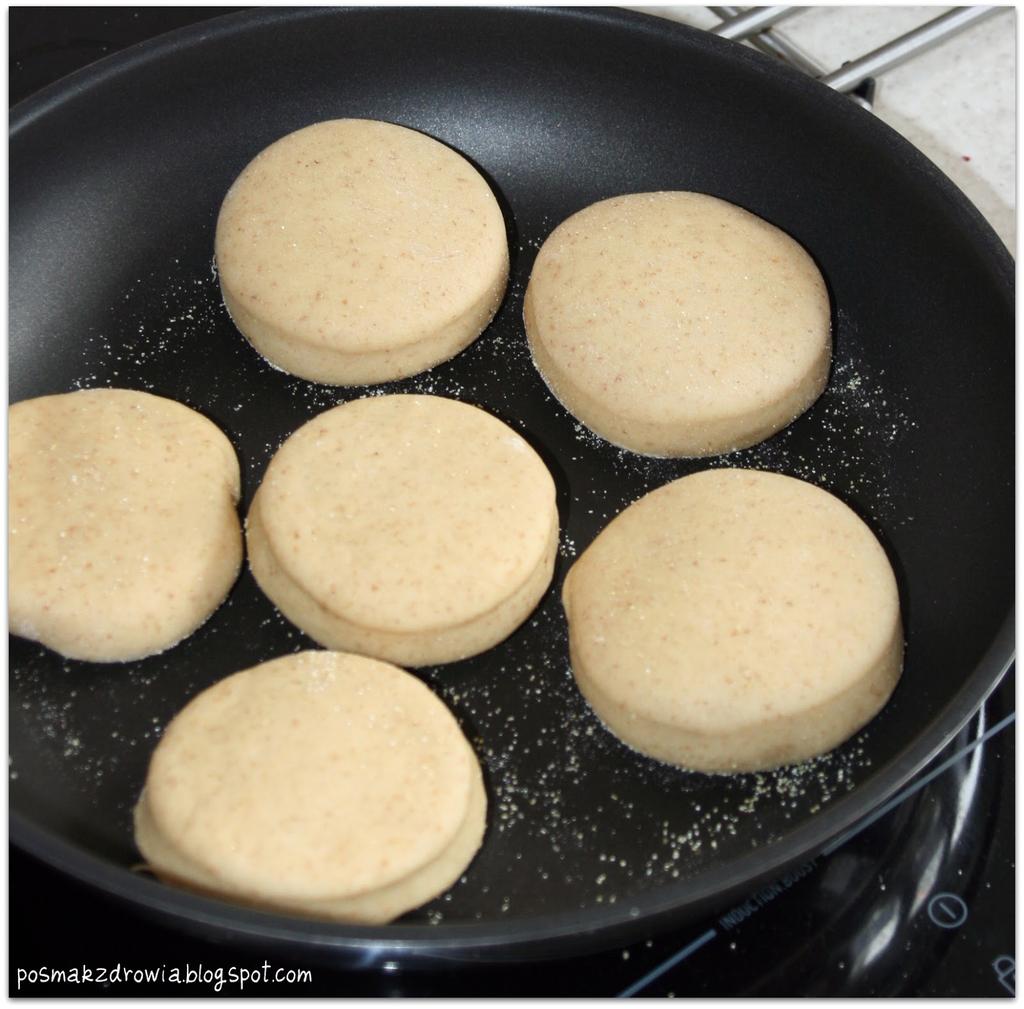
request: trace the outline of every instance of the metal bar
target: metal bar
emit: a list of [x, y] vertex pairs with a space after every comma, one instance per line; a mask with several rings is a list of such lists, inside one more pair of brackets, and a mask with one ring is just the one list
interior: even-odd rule
[[[826, 68], [815, 61], [786, 38], [769, 28], [749, 39], [750, 43], [763, 52], [781, 59], [803, 72], [813, 77], [820, 77], [826, 73]], [[708, 9], [723, 20], [734, 18], [743, 13], [741, 8], [733, 6], [715, 6]]]
[[933, 47], [973, 25], [996, 14], [1014, 8], [977, 6], [954, 9], [880, 47], [820, 78], [822, 82], [838, 91], [845, 92], [852, 90], [867, 78], [901, 64], [916, 55]]
[[777, 6], [775, 7], [759, 7], [751, 8], [725, 20], [709, 31], [723, 38], [740, 41], [758, 33], [766, 28], [799, 12], [799, 8], [787, 6]]

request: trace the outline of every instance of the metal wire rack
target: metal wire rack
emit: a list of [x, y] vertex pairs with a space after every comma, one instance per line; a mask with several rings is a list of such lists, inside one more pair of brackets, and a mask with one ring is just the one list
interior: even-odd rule
[[709, 30], [723, 38], [747, 42], [762, 51], [786, 62], [838, 91], [848, 94], [866, 108], [871, 109], [874, 98], [876, 77], [995, 15], [1011, 11], [1013, 7], [979, 6], [953, 8], [922, 25], [832, 70], [823, 66], [776, 29], [776, 25], [805, 11], [806, 7], [782, 6], [744, 8], [729, 6], [710, 6], [709, 10], [721, 21]]

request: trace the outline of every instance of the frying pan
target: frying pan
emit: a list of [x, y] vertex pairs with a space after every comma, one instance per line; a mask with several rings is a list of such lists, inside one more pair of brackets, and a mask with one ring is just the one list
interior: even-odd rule
[[[481, 756], [491, 802], [484, 849], [451, 892], [388, 927], [339, 926], [268, 914], [189, 894], [132, 871], [131, 811], [160, 730], [190, 697], [228, 673], [313, 643], [279, 617], [245, 571], [224, 605], [200, 631], [168, 653], [125, 665], [76, 664], [22, 639], [10, 639], [11, 836], [16, 843], [76, 877], [197, 934], [366, 965], [385, 957], [413, 964], [559, 956], [629, 941], [728, 902], [818, 851], [878, 806], [944, 745], [998, 681], [1012, 658], [1013, 556], [1013, 264], [1006, 250], [969, 202], [914, 148], [851, 101], [749, 50], [662, 20], [605, 9], [265, 9], [207, 21], [104, 60], [17, 105], [10, 118], [10, 400], [109, 384], [149, 390], [199, 408], [229, 435], [242, 458], [245, 508], [275, 447], [312, 414], [365, 392], [317, 386], [270, 369], [236, 332], [221, 305], [211, 259], [214, 221], [227, 186], [255, 153], [288, 131], [327, 117], [371, 117], [418, 128], [462, 152], [488, 177], [506, 216], [513, 270], [509, 294], [491, 327], [454, 361], [384, 389], [433, 392], [477, 403], [524, 432], [556, 476], [563, 534], [554, 584], [531, 619], [506, 642], [473, 660], [419, 672], [451, 706]], [[906, 672], [890, 703], [864, 731], [829, 756], [780, 772], [719, 778], [667, 768], [627, 750], [602, 728], [572, 686], [558, 592], [570, 562], [626, 504], [667, 480], [717, 464], [768, 468], [812, 480], [846, 500], [878, 533], [897, 571], [907, 632]], [[616, 449], [587, 433], [549, 396], [530, 363], [521, 325], [522, 294], [539, 244], [564, 217], [604, 196], [662, 189], [702, 190], [746, 207], [795, 236], [817, 260], [832, 295], [835, 360], [827, 392], [807, 414], [763, 445], [709, 461], [650, 460]]]

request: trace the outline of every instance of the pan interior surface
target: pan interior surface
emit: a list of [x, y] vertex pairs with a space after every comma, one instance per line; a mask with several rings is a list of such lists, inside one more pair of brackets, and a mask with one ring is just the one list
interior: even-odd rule
[[[529, 622], [503, 644], [472, 660], [421, 672], [460, 719], [483, 764], [491, 808], [485, 845], [459, 885], [388, 930], [331, 927], [252, 912], [176, 892], [135, 874], [130, 815], [161, 729], [191, 697], [226, 674], [314, 644], [279, 616], [245, 570], [227, 602], [199, 632], [166, 654], [124, 665], [78, 664], [16, 637], [9, 644], [12, 835], [62, 867], [141, 904], [202, 926], [359, 948], [369, 941], [476, 956], [484, 946], [512, 950], [551, 940], [597, 945], [663, 917], [692, 913], [809, 854], [883, 799], [942, 745], [983, 698], [1009, 662], [1013, 574], [1013, 303], [1011, 258], [979, 216], [924, 157], [854, 104], [750, 52], [680, 26], [611, 11], [370, 9], [262, 11], [201, 24], [102, 62], [25, 102], [13, 112], [10, 157], [10, 400], [107, 384], [142, 389], [185, 402], [216, 422], [240, 452], [245, 510], [274, 450], [313, 414], [367, 392], [318, 386], [272, 369], [239, 336], [221, 304], [212, 258], [214, 222], [226, 189], [255, 153], [287, 132], [326, 118], [366, 117], [414, 127], [457, 149], [485, 173], [505, 214], [512, 258], [510, 291], [490, 328], [460, 356], [422, 375], [376, 389], [442, 394], [480, 405], [521, 431], [555, 475], [563, 531], [554, 583]], [[808, 479], [846, 500], [878, 534], [897, 570], [907, 637], [906, 668], [891, 702], [865, 730], [829, 756], [775, 772], [718, 778], [661, 766], [625, 748], [602, 727], [572, 684], [559, 593], [566, 569], [611, 518], [639, 496], [681, 475], [720, 465], [764, 468]], [[606, 196], [667, 189], [697, 190], [738, 203], [788, 232], [813, 255], [830, 288], [835, 356], [827, 390], [814, 407], [783, 432], [752, 449], [706, 460], [655, 460], [616, 449], [587, 432], [552, 399], [530, 361], [521, 322], [523, 292], [539, 244], [570, 214]]]

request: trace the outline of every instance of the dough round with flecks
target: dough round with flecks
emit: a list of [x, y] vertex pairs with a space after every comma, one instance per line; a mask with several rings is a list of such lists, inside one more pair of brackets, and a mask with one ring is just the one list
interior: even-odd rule
[[903, 639], [896, 579], [883, 548], [864, 522], [838, 498], [806, 482], [778, 474], [724, 468], [686, 476], [644, 496], [615, 518], [575, 562], [564, 583], [563, 601], [568, 618], [572, 669], [580, 689], [604, 724], [629, 745], [660, 760], [696, 770], [729, 772], [762, 769], [802, 760], [835, 747], [868, 722], [888, 700], [902, 669]]
[[216, 228], [216, 260], [224, 302], [236, 325], [261, 355], [277, 367], [312, 381], [344, 385], [376, 383], [416, 374], [456, 355], [482, 332], [499, 306], [508, 278], [509, 259], [503, 215], [485, 179], [466, 159], [438, 141], [406, 127], [371, 120], [345, 119], [316, 123], [285, 136], [258, 154], [233, 184], [223, 202]]
[[238, 516], [239, 466], [233, 447], [223, 433], [202, 415], [173, 400], [126, 389], [95, 389], [25, 400], [9, 410], [9, 616], [11, 632], [41, 642], [67, 657], [93, 661], [124, 661], [164, 651], [195, 630], [222, 603], [238, 574], [242, 559], [242, 534]]
[[399, 668], [364, 657], [334, 652], [309, 651], [283, 657], [227, 677], [197, 696], [171, 721], [153, 755], [143, 793], [135, 811], [136, 843], [152, 869], [164, 880], [252, 906], [353, 923], [386, 922], [440, 894], [459, 878], [481, 845], [485, 822], [486, 800], [479, 763], [452, 714], [424, 684]]
[[611, 443], [648, 455], [694, 457], [726, 452], [756, 443], [789, 424], [818, 398], [826, 384], [831, 354], [829, 298], [823, 278], [809, 254], [789, 235], [747, 211], [704, 193], [658, 192], [620, 196], [598, 202], [571, 216], [548, 237], [537, 256], [525, 297], [524, 318], [534, 363], [556, 397], [581, 422]]
[[520, 435], [481, 409], [446, 398], [419, 394], [362, 398], [319, 414], [292, 434], [273, 457], [246, 518], [250, 563], [258, 584], [284, 615], [322, 645], [414, 666], [448, 662], [480, 653], [505, 638], [529, 616], [551, 581], [558, 538], [558, 517], [553, 479], [541, 459]]

